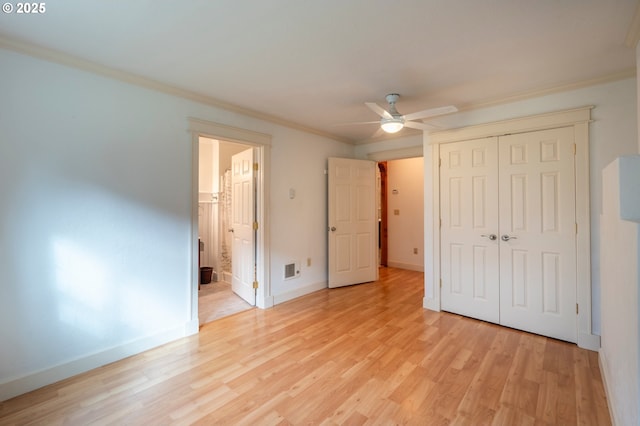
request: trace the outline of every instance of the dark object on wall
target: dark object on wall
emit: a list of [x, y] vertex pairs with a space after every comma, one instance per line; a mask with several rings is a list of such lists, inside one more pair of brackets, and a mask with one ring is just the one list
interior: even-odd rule
[[207, 284], [211, 283], [212, 279], [213, 269], [212, 267], [201, 267], [200, 270], [200, 280], [201, 284]]

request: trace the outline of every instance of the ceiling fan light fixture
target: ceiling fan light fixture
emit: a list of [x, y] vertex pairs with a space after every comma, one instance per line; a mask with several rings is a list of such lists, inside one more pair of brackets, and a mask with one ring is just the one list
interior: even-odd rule
[[398, 118], [394, 117], [395, 118], [383, 118], [381, 121], [381, 129], [387, 133], [396, 133], [401, 130], [404, 126], [404, 121], [402, 118]]

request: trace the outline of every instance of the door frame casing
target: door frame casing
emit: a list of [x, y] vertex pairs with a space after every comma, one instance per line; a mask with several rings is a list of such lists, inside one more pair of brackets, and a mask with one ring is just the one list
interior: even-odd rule
[[198, 245], [198, 220], [199, 138], [204, 137], [232, 142], [250, 146], [255, 149], [256, 153], [255, 161], [259, 167], [256, 173], [256, 190], [257, 194], [256, 209], [256, 220], [258, 224], [256, 245], [257, 249], [256, 264], [256, 273], [258, 284], [256, 295], [256, 306], [263, 309], [272, 307], [274, 303], [270, 285], [269, 216], [269, 197], [271, 136], [270, 135], [195, 118], [188, 117], [188, 130], [191, 134], [192, 161], [191, 202], [192, 206], [191, 229], [191, 323], [198, 324], [198, 280], [199, 272], [197, 262], [199, 250]]
[[[424, 152], [430, 156], [430, 171], [425, 169], [425, 199], [432, 200], [431, 220], [425, 219], [425, 241], [432, 240], [431, 255], [425, 249], [425, 296], [422, 303], [426, 309], [441, 311], [440, 275], [440, 193], [439, 148], [440, 144], [502, 135], [563, 127], [573, 127], [576, 147], [575, 161], [576, 193], [576, 222], [578, 231], [576, 235], [577, 285], [577, 301], [579, 308], [577, 315], [577, 346], [598, 351], [601, 337], [592, 333], [591, 278], [589, 157], [589, 126], [592, 106], [585, 107], [477, 125], [428, 134], [424, 134]], [[431, 182], [427, 182], [427, 176], [431, 176]], [[425, 168], [428, 160], [425, 154]]]
[[378, 239], [379, 237], [379, 248], [380, 252], [379, 265], [387, 267], [388, 265], [388, 214], [387, 210], [388, 202], [388, 192], [387, 188], [388, 184], [387, 179], [387, 169], [388, 171], [387, 161], [382, 161], [377, 163], [377, 165], [380, 175], [380, 223]]

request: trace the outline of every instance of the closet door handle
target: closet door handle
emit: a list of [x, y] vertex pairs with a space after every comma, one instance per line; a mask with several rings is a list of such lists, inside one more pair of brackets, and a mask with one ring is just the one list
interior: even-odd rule
[[233, 228], [229, 228], [228, 231], [229, 232], [234, 233], [234, 229]]
[[495, 241], [497, 239], [497, 235], [493, 234], [485, 235], [487, 234], [482, 234], [481, 237], [485, 237], [492, 241]]
[[511, 239], [517, 239], [517, 237], [515, 236], [511, 236], [507, 234], [505, 234], [501, 236], [501, 240], [506, 242], [510, 240]]

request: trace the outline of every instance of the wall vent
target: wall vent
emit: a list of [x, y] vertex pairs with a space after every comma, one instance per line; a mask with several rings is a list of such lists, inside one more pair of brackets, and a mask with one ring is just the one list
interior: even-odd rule
[[286, 280], [295, 278], [300, 275], [300, 270], [298, 262], [292, 262], [294, 263], [285, 264], [284, 267], [284, 279]]

